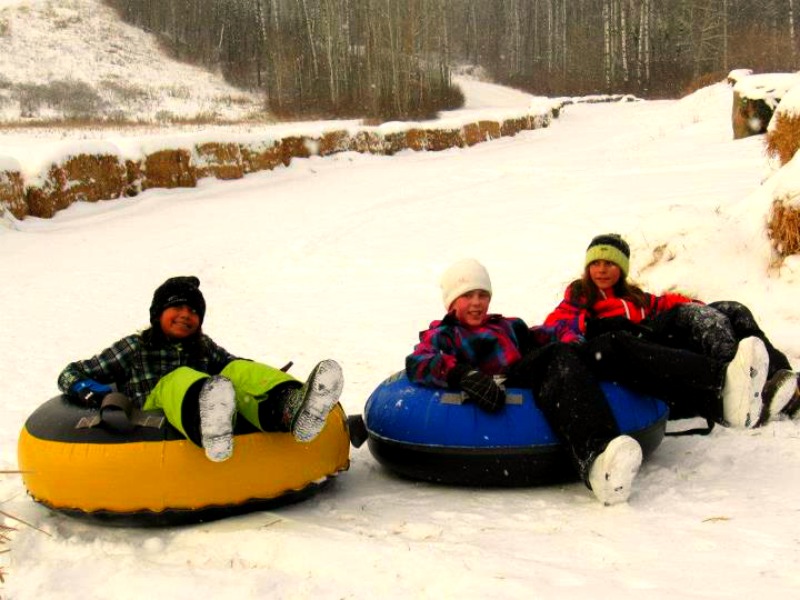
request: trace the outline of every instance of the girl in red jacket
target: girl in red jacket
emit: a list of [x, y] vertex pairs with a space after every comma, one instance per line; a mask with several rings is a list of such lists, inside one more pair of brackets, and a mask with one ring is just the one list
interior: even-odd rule
[[656, 295], [646, 292], [628, 280], [630, 247], [619, 234], [603, 234], [593, 238], [586, 251], [583, 275], [568, 286], [562, 301], [546, 319], [544, 325], [561, 342], [578, 343], [606, 332], [625, 330], [666, 345], [695, 351], [725, 362], [732, 361], [743, 339], [749, 344], [757, 343], [753, 338], [763, 343], [768, 355], [767, 380], [762, 391], [764, 409], [759, 418], [760, 424], [782, 412], [796, 411], [800, 404], [797, 400], [797, 374], [793, 372], [786, 356], [771, 344], [747, 307], [735, 301], [715, 302], [707, 305], [697, 300], [675, 293]]
[[601, 388], [581, 359], [577, 348], [538, 339], [523, 320], [489, 312], [492, 290], [489, 274], [483, 265], [473, 259], [465, 259], [452, 264], [441, 277], [442, 299], [447, 314], [420, 333], [420, 340], [406, 360], [406, 372], [410, 381], [423, 385], [461, 390], [468, 399], [487, 412], [501, 412], [505, 403], [505, 390], [494, 378], [500, 375], [509, 386], [524, 387], [533, 390], [538, 406], [571, 455], [577, 472], [600, 501], [607, 505], [626, 502], [642, 460], [642, 449], [634, 438], [621, 433]]

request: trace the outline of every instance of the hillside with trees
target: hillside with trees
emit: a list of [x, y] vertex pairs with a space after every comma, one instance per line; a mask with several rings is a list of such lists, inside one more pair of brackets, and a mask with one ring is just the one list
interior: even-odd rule
[[461, 63], [483, 67], [495, 81], [539, 95], [576, 95], [596, 93], [631, 93], [647, 98], [678, 97], [701, 81], [720, 80], [732, 68], [750, 68], [757, 72], [796, 69], [795, 0], [671, 0], [665, 3], [652, 0], [166, 0], [106, 0], [126, 21], [158, 35], [176, 58], [220, 69], [231, 83], [265, 92], [272, 112], [297, 116], [365, 116], [377, 119], [412, 119], [430, 116], [438, 110], [456, 107], [463, 99], [451, 83], [450, 70]]

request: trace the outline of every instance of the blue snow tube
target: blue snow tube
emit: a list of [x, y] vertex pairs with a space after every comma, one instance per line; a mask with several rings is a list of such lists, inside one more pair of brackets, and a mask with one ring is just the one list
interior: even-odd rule
[[[364, 413], [370, 451], [381, 464], [402, 477], [448, 484], [474, 486], [531, 486], [575, 480], [578, 476], [564, 446], [556, 436], [535, 404], [531, 390], [508, 388], [506, 408], [495, 414], [487, 413], [472, 403], [463, 403], [461, 393], [435, 388], [423, 387], [411, 383], [403, 370], [380, 384], [367, 400]], [[621, 431], [638, 440], [646, 457], [659, 446], [664, 436], [668, 414], [667, 406], [660, 400], [634, 393], [614, 383], [600, 382]]]

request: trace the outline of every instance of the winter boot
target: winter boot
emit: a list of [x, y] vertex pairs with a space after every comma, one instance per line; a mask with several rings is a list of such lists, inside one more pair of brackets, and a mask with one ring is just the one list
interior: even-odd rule
[[606, 506], [627, 502], [632, 490], [632, 483], [640, 468], [643, 456], [641, 447], [637, 441], [628, 435], [621, 435], [611, 440], [603, 452], [598, 455], [592, 463], [589, 470], [588, 483], [597, 499]]
[[282, 423], [292, 434], [298, 442], [310, 442], [319, 435], [325, 424], [329, 413], [337, 403], [343, 387], [343, 377], [341, 367], [334, 360], [324, 360], [314, 367], [305, 384], [288, 392], [282, 401]]
[[204, 381], [199, 394], [199, 411], [201, 442], [208, 459], [214, 462], [221, 462], [227, 460], [233, 453], [233, 420], [236, 408], [234, 387], [230, 380], [222, 376], [213, 376]]
[[797, 386], [798, 388], [794, 395], [781, 412], [793, 419], [800, 418], [800, 374], [795, 373], [797, 380]]
[[768, 355], [764, 343], [756, 337], [748, 337], [739, 342], [736, 354], [727, 367], [722, 395], [722, 416], [724, 421], [728, 426], [738, 428], [753, 428], [759, 423], [763, 406], [762, 391], [766, 382], [768, 363]]
[[797, 374], [788, 369], [779, 369], [766, 383], [762, 392], [763, 406], [759, 423], [763, 425], [769, 421], [777, 418], [789, 405], [795, 396], [798, 390], [797, 379]]

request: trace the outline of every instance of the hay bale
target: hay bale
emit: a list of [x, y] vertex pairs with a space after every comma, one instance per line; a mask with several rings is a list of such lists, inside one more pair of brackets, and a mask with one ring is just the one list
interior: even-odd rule
[[143, 190], [154, 188], [195, 187], [197, 182], [195, 169], [191, 162], [191, 156], [189, 151], [185, 149], [168, 149], [155, 152], [146, 156], [144, 160], [143, 175], [141, 179]]
[[29, 208], [26, 199], [22, 174], [16, 171], [5, 170], [0, 172], [0, 206], [7, 210], [16, 218], [20, 220], [24, 219], [29, 213]]
[[373, 131], [362, 130], [351, 138], [351, 150], [362, 153], [381, 154], [386, 154], [385, 139], [380, 135]]
[[472, 146], [485, 141], [478, 123], [468, 123], [462, 129], [462, 136], [466, 145], [468, 146]]
[[273, 142], [262, 142], [255, 144], [240, 144], [240, 151], [244, 173], [250, 173], [273, 169], [278, 166], [284, 164], [283, 159], [283, 154], [280, 141]]
[[537, 114], [529, 116], [531, 129], [537, 129], [549, 127], [552, 121], [553, 115], [553, 110], [545, 114]]
[[800, 116], [784, 112], [775, 113], [773, 126], [766, 136], [766, 149], [768, 154], [779, 159], [781, 165], [787, 164], [794, 156], [800, 145]]
[[66, 179], [59, 204], [67, 206], [76, 201], [95, 202], [101, 200], [115, 199], [123, 195], [127, 183], [126, 168], [117, 156], [108, 154], [99, 155], [79, 154], [68, 159], [62, 166], [62, 172]]
[[781, 259], [794, 254], [800, 254], [800, 211], [797, 207], [788, 205], [788, 201], [783, 199], [773, 200], [768, 225], [768, 233], [774, 249]]
[[60, 165], [52, 164], [43, 178], [41, 184], [28, 186], [25, 193], [30, 215], [41, 218], [52, 218], [56, 212], [69, 206], [70, 200], [66, 192], [68, 188], [68, 181], [65, 171]]
[[427, 149], [433, 151], [440, 151], [456, 147], [465, 147], [465, 142], [463, 138], [461, 129], [433, 129], [427, 131]]
[[30, 215], [35, 217], [44, 218], [52, 218], [58, 210], [56, 199], [53, 194], [49, 193], [43, 189], [38, 187], [29, 187], [26, 191], [26, 200]]
[[408, 149], [408, 139], [405, 131], [387, 133], [384, 137], [384, 153], [387, 155], [393, 155], [400, 151]]
[[310, 147], [313, 141], [306, 137], [302, 136], [291, 136], [284, 138], [281, 142], [281, 155], [284, 166], [288, 166], [293, 158], [309, 158], [311, 155]]
[[740, 139], [754, 135], [765, 133], [770, 120], [772, 118], [773, 110], [764, 99], [752, 99], [744, 97], [738, 92], [734, 91], [733, 96], [732, 119], [732, 127], [734, 139]]
[[127, 197], [137, 196], [142, 190], [143, 180], [144, 176], [143, 171], [143, 161], [141, 160], [126, 159], [125, 163], [126, 179], [125, 186], [123, 194]]
[[480, 130], [482, 138], [485, 140], [496, 139], [502, 137], [501, 126], [500, 122], [483, 120], [478, 122], [478, 126]]
[[349, 133], [343, 129], [324, 133], [318, 143], [318, 152], [320, 156], [328, 156], [337, 153], [349, 150], [351, 146], [351, 141]]
[[527, 117], [520, 117], [504, 120], [501, 125], [501, 136], [513, 136], [522, 131], [530, 128], [529, 118]]
[[195, 166], [197, 179], [208, 177], [214, 177], [221, 180], [229, 180], [243, 178], [244, 170], [240, 148], [237, 143], [226, 143], [210, 142], [197, 145], [195, 149], [198, 158]]
[[428, 131], [420, 128], [412, 128], [406, 131], [406, 142], [409, 149], [416, 151], [421, 151], [429, 149], [430, 145]]

